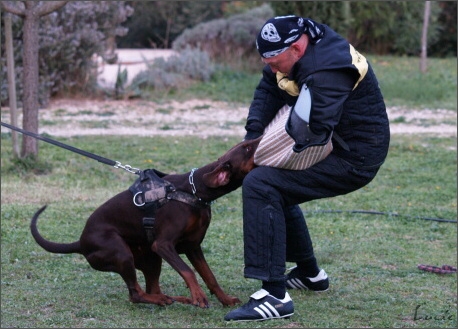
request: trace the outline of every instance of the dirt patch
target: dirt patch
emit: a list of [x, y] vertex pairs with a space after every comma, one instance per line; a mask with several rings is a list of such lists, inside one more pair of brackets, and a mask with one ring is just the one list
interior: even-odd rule
[[391, 134], [430, 134], [440, 136], [457, 136], [457, 114], [455, 111], [440, 109], [423, 109], [421, 110], [392, 107], [387, 109], [390, 122]]
[[[204, 138], [211, 136], [238, 136], [242, 139], [245, 134], [244, 126], [248, 112], [248, 104], [240, 104], [202, 100], [190, 100], [183, 102], [172, 102], [160, 104], [142, 100], [116, 101], [105, 101], [60, 99], [51, 101], [49, 107], [39, 111], [39, 133], [45, 133], [55, 136], [94, 135], [128, 135], [151, 136], [159, 135], [170, 136], [197, 136]], [[393, 107], [388, 109], [392, 134], [430, 134], [440, 136], [457, 136], [457, 111], [440, 110], [422, 110]], [[159, 57], [167, 58], [174, 55], [174, 51], [166, 50], [136, 49], [117, 49], [118, 63], [110, 65], [99, 61], [98, 74], [99, 85], [110, 87], [114, 85], [119, 68], [128, 70], [128, 78], [129, 82], [140, 70], [145, 70], [146, 63], [154, 60]], [[1, 122], [10, 123], [9, 108], [1, 108]], [[17, 120], [22, 125], [22, 115]], [[2, 132], [7, 132], [6, 128], [2, 127]]]
[[[197, 136], [203, 138], [211, 136], [240, 136], [242, 139], [245, 133], [244, 127], [248, 110], [248, 105], [204, 100], [190, 100], [183, 102], [174, 101], [161, 104], [155, 102], [140, 100], [117, 101], [78, 100], [60, 99], [51, 101], [49, 108], [39, 110], [39, 133], [45, 133], [55, 136], [96, 135], [183, 136]], [[393, 107], [388, 109], [392, 134], [429, 134], [439, 136], [457, 136], [457, 115], [455, 111], [436, 109], [425, 109], [419, 110]], [[1, 115], [2, 122], [10, 122], [9, 108], [2, 108]], [[22, 123], [22, 114], [17, 121]], [[2, 127], [2, 133], [8, 130]]]

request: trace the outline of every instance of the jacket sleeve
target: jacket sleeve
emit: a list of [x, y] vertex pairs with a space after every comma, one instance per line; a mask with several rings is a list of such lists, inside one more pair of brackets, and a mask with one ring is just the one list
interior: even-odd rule
[[358, 78], [353, 74], [343, 70], [334, 70], [332, 71], [322, 71], [316, 72], [305, 79], [305, 82], [311, 91], [312, 105], [310, 116], [310, 129], [316, 134], [320, 135], [324, 133], [329, 134], [339, 122], [342, 112], [343, 104], [351, 92]]
[[255, 90], [253, 100], [250, 106], [248, 114], [247, 121], [245, 128], [247, 132], [244, 139], [254, 139], [262, 135], [266, 126], [271, 122], [280, 108], [286, 103], [278, 88], [275, 75], [268, 66], [265, 66], [263, 70], [263, 75], [258, 85]]

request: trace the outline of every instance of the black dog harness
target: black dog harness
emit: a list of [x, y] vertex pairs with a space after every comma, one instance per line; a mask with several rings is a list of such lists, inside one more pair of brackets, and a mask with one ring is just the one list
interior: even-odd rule
[[[177, 191], [173, 184], [163, 179], [166, 174], [154, 169], [147, 169], [139, 172], [139, 177], [129, 189], [133, 195], [133, 203], [139, 208], [145, 212], [145, 216], [143, 219], [143, 223], [149, 243], [153, 242], [155, 238], [154, 229], [155, 215], [157, 210], [164, 205], [170, 200], [174, 200], [186, 203], [192, 206], [200, 208], [205, 208], [210, 206], [210, 203], [203, 201], [194, 194], [193, 195], [182, 191]], [[194, 185], [192, 190], [195, 191]]]

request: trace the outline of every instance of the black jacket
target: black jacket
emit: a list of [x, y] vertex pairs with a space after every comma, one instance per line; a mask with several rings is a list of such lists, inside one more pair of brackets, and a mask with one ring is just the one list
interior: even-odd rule
[[[386, 157], [390, 138], [389, 123], [383, 98], [375, 75], [370, 65], [347, 41], [326, 25], [320, 25], [324, 32], [322, 39], [315, 43], [309, 43], [304, 55], [294, 66], [288, 78], [295, 81], [300, 89], [304, 83], [310, 88], [312, 99], [312, 106], [310, 118], [310, 128], [315, 134], [332, 133], [344, 141], [339, 143], [334, 139], [334, 148], [333, 153], [358, 167], [368, 167], [381, 165]], [[297, 100], [297, 96], [293, 96], [278, 87], [276, 76], [271, 70], [269, 66], [264, 66], [263, 75], [255, 91], [253, 100], [250, 107], [246, 127], [247, 133], [245, 139], [252, 139], [261, 135], [264, 129], [274, 117], [278, 110], [286, 104], [293, 106]]]

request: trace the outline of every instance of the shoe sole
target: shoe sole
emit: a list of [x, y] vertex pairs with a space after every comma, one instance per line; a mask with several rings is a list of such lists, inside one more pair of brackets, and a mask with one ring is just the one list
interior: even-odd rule
[[328, 290], [329, 288], [329, 287], [325, 289], [319, 290], [309, 289], [303, 282], [298, 279], [294, 278], [292, 279], [288, 279], [286, 283], [286, 287], [287, 289], [296, 290], [307, 290], [315, 292], [324, 292]]
[[306, 291], [308, 291], [318, 293], [323, 293], [328, 291], [330, 289], [328, 288], [324, 290], [314, 290], [306, 288], [293, 288], [287, 287], [288, 290]]
[[272, 317], [257, 319], [250, 319], [228, 320], [224, 320], [227, 322], [257, 322], [270, 320], [277, 319], [288, 319], [295, 313], [291, 313], [291, 314], [284, 315], [279, 317]]

